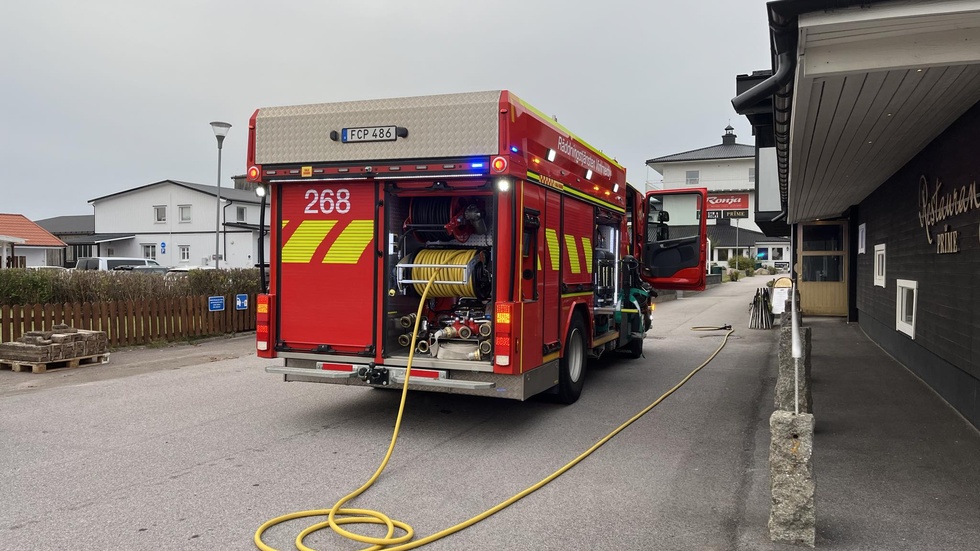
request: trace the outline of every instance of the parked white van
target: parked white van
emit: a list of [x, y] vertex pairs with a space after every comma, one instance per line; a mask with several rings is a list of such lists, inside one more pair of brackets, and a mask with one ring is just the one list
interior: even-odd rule
[[159, 266], [158, 262], [152, 259], [131, 257], [84, 257], [78, 259], [76, 263], [75, 270], [99, 270], [106, 271], [113, 270], [120, 266]]

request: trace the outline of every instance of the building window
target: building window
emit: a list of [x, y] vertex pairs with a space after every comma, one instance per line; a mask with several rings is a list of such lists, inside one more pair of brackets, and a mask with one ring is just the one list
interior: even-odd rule
[[167, 206], [154, 206], [154, 218], [156, 223], [163, 223], [167, 221]]
[[236, 207], [236, 222], [245, 222], [246, 218], [247, 208], [243, 206], [238, 206], [240, 207]]
[[725, 248], [720, 248], [716, 250], [717, 261], [727, 261], [729, 258], [729, 249]]
[[803, 251], [844, 251], [843, 226], [838, 224], [816, 224], [814, 225], [805, 225], [803, 229]]
[[179, 209], [179, 223], [187, 223], [191, 222], [191, 205], [181, 205], [177, 208]]
[[781, 247], [774, 247], [776, 248], [772, 248], [772, 260], [776, 261], [781, 260], [783, 260], [783, 248]]
[[156, 244], [143, 244], [142, 246], [143, 256], [144, 258], [156, 260], [157, 257], [156, 252], [157, 249]]
[[761, 247], [757, 249], [756, 259], [762, 261], [769, 260], [769, 249], [765, 247]]
[[111, 256], [109, 257], [115, 256], [115, 252], [113, 247], [107, 247], [106, 250], [106, 256]]
[[838, 282], [843, 281], [843, 255], [814, 255], [812, 256], [804, 256], [802, 260], [802, 269], [803, 281], [812, 282]]
[[896, 329], [906, 334], [914, 340], [916, 314], [917, 294], [917, 281], [898, 279], [896, 282], [897, 289], [896, 310]]
[[188, 262], [190, 259], [190, 245], [181, 245], [178, 247], [179, 251], [179, 260], [182, 262]]
[[749, 182], [753, 184], [756, 180], [756, 171], [755, 167], [751, 167], [750, 169], [749, 167]]
[[699, 185], [699, 170], [687, 170], [686, 173], [686, 185]]
[[885, 244], [876, 244], [874, 251], [874, 286], [886, 287], [886, 275], [885, 252]]

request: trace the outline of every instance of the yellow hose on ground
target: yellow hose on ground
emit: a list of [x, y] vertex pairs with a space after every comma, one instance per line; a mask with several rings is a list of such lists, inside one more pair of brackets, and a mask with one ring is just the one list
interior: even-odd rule
[[[378, 478], [390, 459], [398, 436], [406, 399], [415, 345], [415, 337], [422, 314], [422, 309], [429, 287], [435, 278], [436, 272], [431, 275], [423, 292], [418, 311], [402, 394], [391, 442], [381, 465], [366, 483], [340, 500], [330, 509], [321, 509], [296, 512], [271, 519], [259, 527], [253, 538], [257, 548], [263, 551], [278, 551], [262, 542], [262, 534], [273, 526], [293, 519], [327, 515], [329, 520], [312, 525], [298, 534], [295, 541], [296, 548], [300, 551], [316, 551], [303, 544], [303, 540], [310, 534], [329, 526], [337, 533], [355, 541], [372, 544], [366, 551], [401, 551], [417, 548], [465, 529], [495, 514], [551, 482], [582, 461], [603, 445], [654, 408], [686, 383], [717, 356], [724, 347], [733, 331], [730, 326], [691, 328], [695, 330], [727, 330], [722, 342], [706, 360], [660, 397], [608, 434], [587, 450], [547, 477], [517, 494], [480, 514], [446, 529], [416, 541], [410, 541], [415, 532], [408, 524], [392, 519], [380, 512], [366, 509], [343, 509], [342, 505], [367, 490]], [[338, 525], [351, 523], [386, 524], [387, 534], [382, 538], [363, 536], [343, 529]], [[406, 533], [392, 538], [396, 527]], [[337, 519], [337, 514], [353, 516]]]

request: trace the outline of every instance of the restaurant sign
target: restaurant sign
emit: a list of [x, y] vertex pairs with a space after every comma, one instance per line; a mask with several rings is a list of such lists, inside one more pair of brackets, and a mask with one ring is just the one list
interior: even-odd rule
[[749, 200], [749, 194], [745, 193], [730, 194], [709, 194], [707, 198], [707, 219], [729, 219], [748, 218]]
[[975, 211], [980, 211], [980, 195], [978, 195], [976, 182], [946, 191], [941, 180], [936, 178], [934, 186], [931, 186], [926, 176], [922, 174], [919, 181], [919, 210], [918, 217], [921, 227], [925, 229], [929, 245], [935, 244], [937, 254], [949, 254], [959, 252], [959, 231], [951, 228], [950, 224], [943, 224], [934, 235], [933, 227], [950, 218]]

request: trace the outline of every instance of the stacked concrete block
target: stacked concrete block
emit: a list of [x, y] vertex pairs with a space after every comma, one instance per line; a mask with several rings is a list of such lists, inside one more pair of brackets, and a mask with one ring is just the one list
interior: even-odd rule
[[40, 364], [63, 361], [106, 354], [108, 350], [108, 341], [106, 333], [102, 331], [79, 330], [64, 324], [53, 326], [51, 331], [28, 331], [16, 342], [0, 343], [0, 361]]
[[19, 342], [0, 343], [0, 359], [37, 363], [47, 362], [51, 362], [51, 349], [46, 345], [39, 345], [34, 342]]

